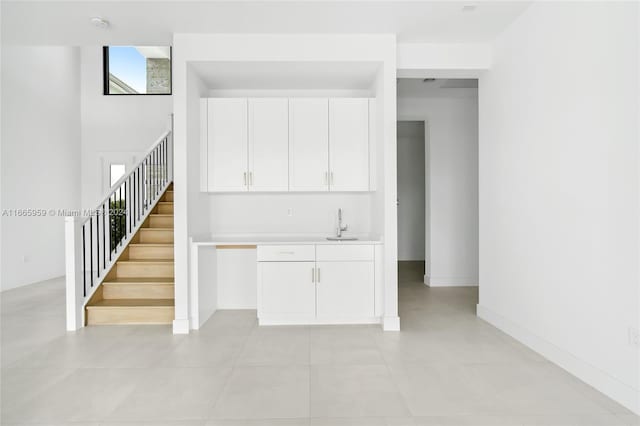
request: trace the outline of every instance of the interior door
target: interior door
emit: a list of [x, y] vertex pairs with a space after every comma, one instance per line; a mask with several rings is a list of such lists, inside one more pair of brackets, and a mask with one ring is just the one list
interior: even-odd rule
[[369, 191], [369, 100], [365, 98], [335, 98], [329, 100], [329, 129], [330, 177], [330, 191]]
[[288, 98], [256, 98], [248, 100], [249, 128], [249, 175], [248, 179], [250, 191], [287, 191], [289, 175], [288, 170]]
[[247, 110], [247, 100], [243, 98], [209, 98], [208, 103], [208, 134], [207, 138], [208, 148], [207, 152], [208, 160], [208, 190], [216, 192], [247, 191], [248, 178], [247, 174], [248, 169]]
[[281, 319], [286, 320], [311, 319], [315, 317], [315, 286], [314, 272], [315, 262], [259, 262], [260, 288], [258, 312], [259, 318]]
[[328, 100], [324, 98], [298, 98], [289, 100], [289, 185], [291, 191], [327, 191], [329, 175], [328, 164]]
[[328, 318], [332, 319], [367, 318], [374, 316], [374, 262], [366, 261], [349, 261], [345, 262], [317, 262], [318, 276], [316, 288], [317, 312], [318, 319]]

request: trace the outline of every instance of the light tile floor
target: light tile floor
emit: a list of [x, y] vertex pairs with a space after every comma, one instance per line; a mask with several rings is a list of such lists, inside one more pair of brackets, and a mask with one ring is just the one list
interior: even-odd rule
[[113, 426], [117, 425], [232, 426], [299, 426], [536, 425], [640, 425], [640, 418], [476, 317], [477, 290], [472, 288], [430, 288], [423, 286], [421, 263], [402, 263], [400, 270], [400, 312], [403, 332], [382, 332], [378, 326], [257, 327], [254, 311], [220, 311], [202, 329], [187, 336], [173, 336], [169, 327], [118, 326], [86, 328], [69, 334], [64, 331], [64, 285], [61, 278], [1, 293], [1, 425], [25, 424]]

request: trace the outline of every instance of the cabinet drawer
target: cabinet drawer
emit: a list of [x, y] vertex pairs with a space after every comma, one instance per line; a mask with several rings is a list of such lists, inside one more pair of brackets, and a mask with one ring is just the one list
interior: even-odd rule
[[296, 261], [315, 261], [315, 245], [260, 245], [257, 249], [257, 260], [260, 262]]
[[317, 261], [374, 261], [374, 249], [373, 245], [354, 245], [350, 244], [348, 245], [318, 245], [316, 249], [316, 255]]

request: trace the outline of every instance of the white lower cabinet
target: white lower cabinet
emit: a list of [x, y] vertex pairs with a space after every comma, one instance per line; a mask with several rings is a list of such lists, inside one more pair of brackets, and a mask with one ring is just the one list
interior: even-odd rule
[[260, 324], [317, 324], [366, 323], [375, 322], [375, 265], [372, 245], [335, 246], [329, 245], [270, 246], [258, 246], [258, 316]]
[[317, 262], [317, 267], [319, 279], [316, 286], [316, 316], [320, 319], [328, 319], [347, 320], [355, 318], [366, 318], [374, 316], [374, 262], [346, 261], [339, 262]]
[[289, 318], [310, 319], [315, 318], [315, 295], [316, 289], [314, 276], [315, 262], [260, 262], [258, 269], [259, 277], [259, 283], [258, 305], [259, 317], [269, 318], [273, 320], [285, 320]]

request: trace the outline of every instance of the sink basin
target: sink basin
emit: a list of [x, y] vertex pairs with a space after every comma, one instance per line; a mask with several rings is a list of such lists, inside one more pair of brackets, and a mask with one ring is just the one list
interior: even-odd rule
[[332, 241], [354, 241], [358, 239], [357, 237], [353, 237], [345, 236], [339, 237], [336, 236], [332, 237], [327, 237], [327, 240]]

